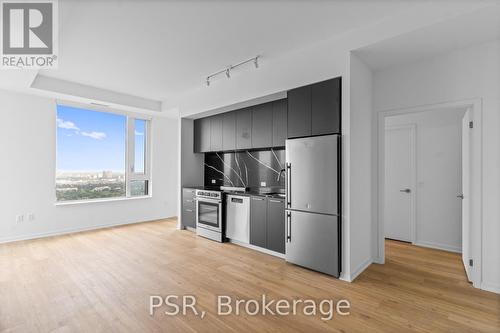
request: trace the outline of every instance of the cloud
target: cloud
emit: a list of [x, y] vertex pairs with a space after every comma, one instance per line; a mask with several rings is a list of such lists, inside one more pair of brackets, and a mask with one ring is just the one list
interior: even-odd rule
[[139, 136], [143, 136], [144, 134], [144, 133], [136, 131], [135, 130], [135, 135]]
[[74, 130], [78, 131], [79, 129], [74, 123], [70, 121], [66, 121], [60, 118], [57, 118], [57, 125], [58, 127], [63, 129]]
[[102, 132], [81, 132], [80, 134], [83, 136], [89, 137], [93, 139], [100, 140], [102, 140], [106, 138], [106, 134]]

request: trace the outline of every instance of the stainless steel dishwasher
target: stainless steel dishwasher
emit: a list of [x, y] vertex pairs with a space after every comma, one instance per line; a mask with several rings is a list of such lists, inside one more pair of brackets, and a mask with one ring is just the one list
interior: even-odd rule
[[249, 243], [249, 236], [250, 204], [250, 199], [248, 196], [234, 195], [231, 194], [226, 196], [226, 237], [237, 242]]

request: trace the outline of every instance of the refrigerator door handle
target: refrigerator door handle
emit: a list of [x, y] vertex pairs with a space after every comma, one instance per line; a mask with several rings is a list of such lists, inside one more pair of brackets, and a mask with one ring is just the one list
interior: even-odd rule
[[291, 213], [289, 210], [287, 213], [287, 221], [286, 236], [286, 240], [287, 242], [291, 242]]
[[290, 208], [291, 206], [291, 163], [286, 163], [286, 193], [287, 207]]

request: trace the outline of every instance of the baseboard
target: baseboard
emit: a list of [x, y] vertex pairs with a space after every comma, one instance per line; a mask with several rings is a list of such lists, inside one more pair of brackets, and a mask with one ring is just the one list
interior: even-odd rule
[[496, 284], [491, 284], [483, 282], [482, 281], [480, 288], [480, 289], [491, 292], [495, 293], [500, 294], [500, 285]]
[[447, 251], [449, 252], [462, 253], [462, 249], [447, 245], [423, 241], [417, 241], [412, 244], [419, 246], [431, 248], [441, 250]]
[[74, 228], [62, 229], [54, 231], [42, 233], [38, 233], [27, 235], [12, 237], [0, 238], [0, 244], [22, 241], [44, 238], [57, 236], [88, 231], [103, 229], [134, 224], [145, 223], [157, 221], [167, 219], [172, 219], [177, 217], [175, 215], [170, 217], [164, 217], [152, 220], [121, 223], [104, 224], [87, 227]]
[[234, 240], [229, 239], [229, 242], [234, 244], [254, 250], [277, 257], [284, 259], [285, 259], [285, 254], [284, 254], [270, 250], [256, 246], [246, 243], [241, 242]]
[[362, 272], [370, 266], [373, 262], [372, 257], [368, 258], [352, 272], [350, 279], [350, 282], [354, 281]]

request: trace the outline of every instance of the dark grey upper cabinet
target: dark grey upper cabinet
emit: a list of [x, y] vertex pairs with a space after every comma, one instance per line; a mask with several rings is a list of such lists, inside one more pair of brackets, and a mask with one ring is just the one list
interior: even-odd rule
[[211, 118], [202, 118], [194, 120], [194, 153], [210, 152], [211, 128]]
[[340, 133], [340, 78], [320, 82], [311, 86], [311, 95], [312, 135], [320, 135], [325, 134]]
[[287, 102], [286, 98], [281, 100], [275, 101], [272, 104], [273, 109], [272, 112], [272, 146], [275, 147], [285, 146], [285, 141], [287, 137]]
[[252, 148], [252, 108], [246, 108], [241, 110], [236, 111], [236, 149], [248, 149]]
[[305, 86], [288, 91], [288, 131], [288, 138], [311, 136], [311, 86]]
[[222, 132], [223, 150], [227, 151], [228, 150], [236, 150], [236, 113], [234, 112], [223, 113]]
[[210, 151], [222, 151], [223, 149], [223, 119], [222, 115], [218, 115], [210, 117], [211, 121], [211, 134], [210, 147]]
[[272, 103], [267, 103], [259, 105], [252, 107], [252, 148], [267, 148], [272, 146], [273, 114]]
[[283, 199], [270, 198], [268, 199], [267, 220], [267, 248], [271, 250], [276, 252], [285, 253], [285, 205]]
[[261, 247], [266, 247], [267, 243], [267, 205], [267, 201], [265, 197], [253, 196], [250, 199], [250, 244]]

